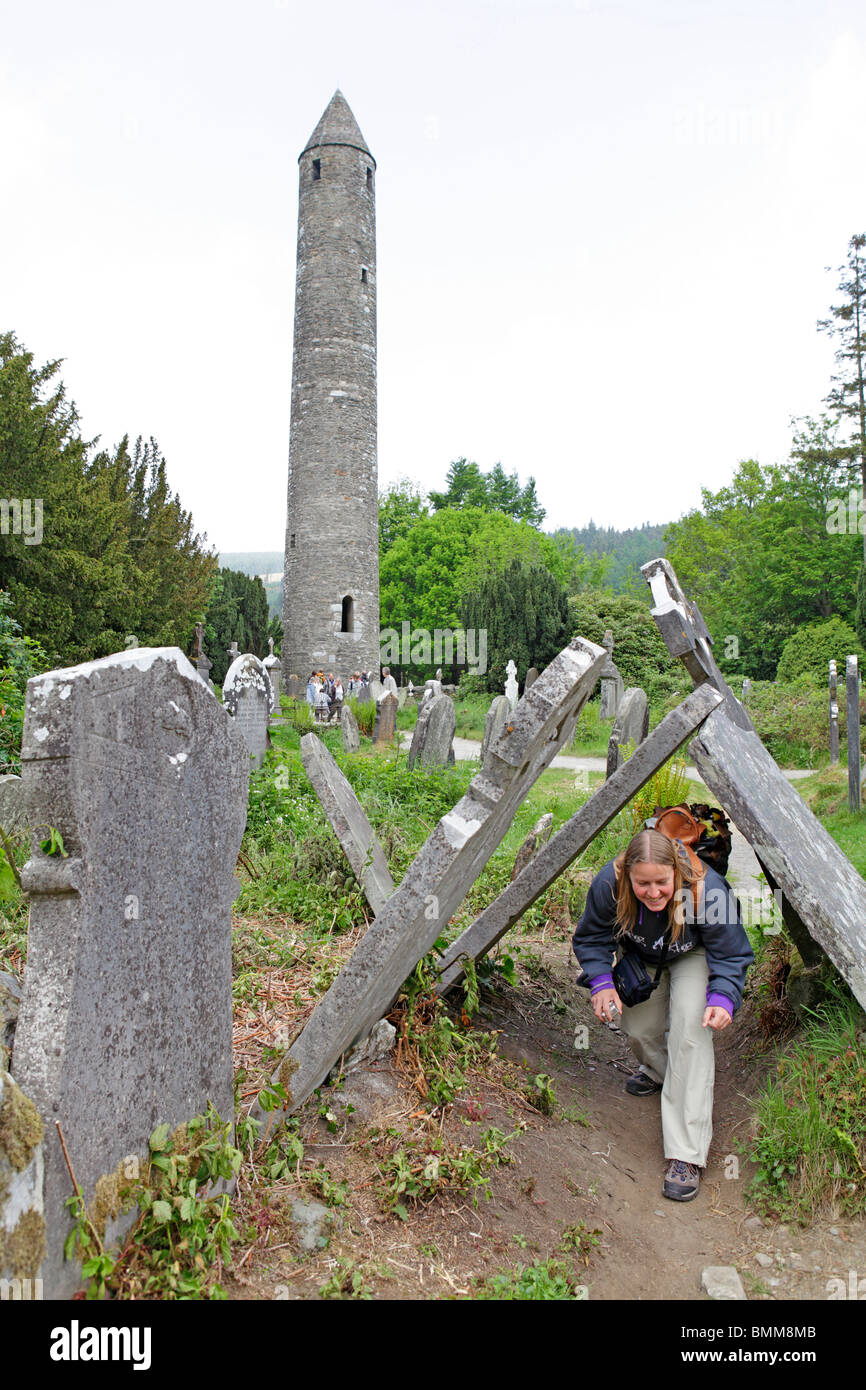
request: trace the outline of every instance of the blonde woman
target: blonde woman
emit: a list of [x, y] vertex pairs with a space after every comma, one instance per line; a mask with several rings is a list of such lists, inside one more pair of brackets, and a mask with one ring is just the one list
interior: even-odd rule
[[[683, 845], [655, 831], [641, 831], [618, 857], [604, 866], [590, 886], [584, 911], [573, 936], [573, 948], [591, 990], [593, 1010], [599, 1021], [610, 1022], [618, 1011], [640, 1069], [625, 1083], [628, 1092], [639, 1097], [661, 1092], [662, 1132], [666, 1164], [662, 1195], [684, 1202], [696, 1198], [711, 1139], [714, 1072], [713, 1033], [729, 1026], [742, 998], [745, 975], [754, 958], [740, 916], [738, 900], [724, 878], [689, 854]], [[630, 1007], [620, 998], [612, 973], [614, 953], [634, 956], [658, 982], [647, 999]]]

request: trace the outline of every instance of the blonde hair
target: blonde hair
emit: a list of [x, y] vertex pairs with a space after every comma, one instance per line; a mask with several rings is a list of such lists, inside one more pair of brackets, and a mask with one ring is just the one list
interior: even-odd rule
[[630, 875], [631, 870], [641, 864], [651, 864], [674, 870], [674, 892], [666, 905], [666, 925], [673, 928], [670, 941], [676, 941], [682, 934], [685, 922], [685, 890], [691, 889], [696, 908], [705, 868], [695, 856], [693, 860], [685, 846], [654, 830], [643, 830], [634, 837], [614, 862], [617, 885], [616, 896], [616, 921], [617, 935], [637, 924], [642, 905], [637, 898], [632, 887]]

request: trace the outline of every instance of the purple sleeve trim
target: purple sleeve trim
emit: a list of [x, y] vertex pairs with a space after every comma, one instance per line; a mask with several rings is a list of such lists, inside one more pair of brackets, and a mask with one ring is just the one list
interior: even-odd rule
[[708, 1007], [721, 1007], [726, 1009], [733, 1019], [734, 1009], [733, 1003], [726, 995], [716, 992], [711, 992], [708, 988], [706, 998]]
[[592, 996], [601, 990], [614, 988], [612, 975], [606, 974], [594, 978], [591, 982], [590, 992]]

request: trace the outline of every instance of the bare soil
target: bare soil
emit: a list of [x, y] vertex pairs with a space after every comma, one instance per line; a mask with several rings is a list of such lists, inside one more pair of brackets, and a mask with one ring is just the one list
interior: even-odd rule
[[[502, 984], [484, 991], [475, 1026], [499, 1033], [499, 1057], [472, 1075], [471, 1083], [452, 1104], [429, 1114], [420, 1101], [418, 1068], [389, 1062], [347, 1078], [339, 1092], [326, 1087], [301, 1112], [305, 1162], [324, 1166], [334, 1182], [346, 1182], [346, 1201], [331, 1208], [335, 1221], [326, 1248], [303, 1253], [290, 1211], [296, 1199], [314, 1200], [308, 1186], [287, 1180], [257, 1190], [242, 1179], [237, 1199], [240, 1226], [258, 1233], [223, 1282], [230, 1297], [245, 1299], [320, 1299], [323, 1295], [408, 1300], [470, 1298], [485, 1277], [554, 1257], [567, 1263], [581, 1295], [593, 1301], [630, 1300], [706, 1301], [700, 1278], [706, 1266], [734, 1265], [750, 1300], [828, 1300], [835, 1278], [851, 1285], [850, 1271], [866, 1276], [866, 1225], [828, 1217], [805, 1229], [761, 1220], [744, 1196], [755, 1169], [747, 1159], [752, 1097], [774, 1067], [774, 1054], [762, 1041], [747, 1002], [731, 1028], [717, 1035], [713, 1142], [698, 1198], [676, 1204], [661, 1195], [663, 1159], [658, 1096], [632, 1098], [623, 1087], [635, 1067], [623, 1034], [595, 1022], [586, 992], [576, 987], [568, 940], [527, 941], [535, 955], [516, 988]], [[511, 1135], [512, 1163], [490, 1169], [489, 1199], [445, 1190], [401, 1219], [383, 1204], [383, 1157], [399, 1142], [423, 1146], [440, 1137], [456, 1147], [475, 1142], [492, 1126]], [[541, 1114], [525, 1097], [540, 1073], [551, 1077], [558, 1106], [552, 1115]], [[575, 1228], [583, 1232], [576, 1248], [563, 1252], [563, 1236]], [[574, 1047], [579, 1027], [588, 1029], [588, 1048]]]

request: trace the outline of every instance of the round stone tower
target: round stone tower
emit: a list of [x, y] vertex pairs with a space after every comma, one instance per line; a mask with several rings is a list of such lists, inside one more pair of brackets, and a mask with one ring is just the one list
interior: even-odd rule
[[355, 669], [378, 673], [379, 643], [376, 335], [375, 162], [343, 94], [336, 91], [299, 158], [300, 183], [283, 612], [284, 636], [282, 650], [283, 687], [293, 673], [305, 683], [312, 669], [332, 670], [346, 679]]

